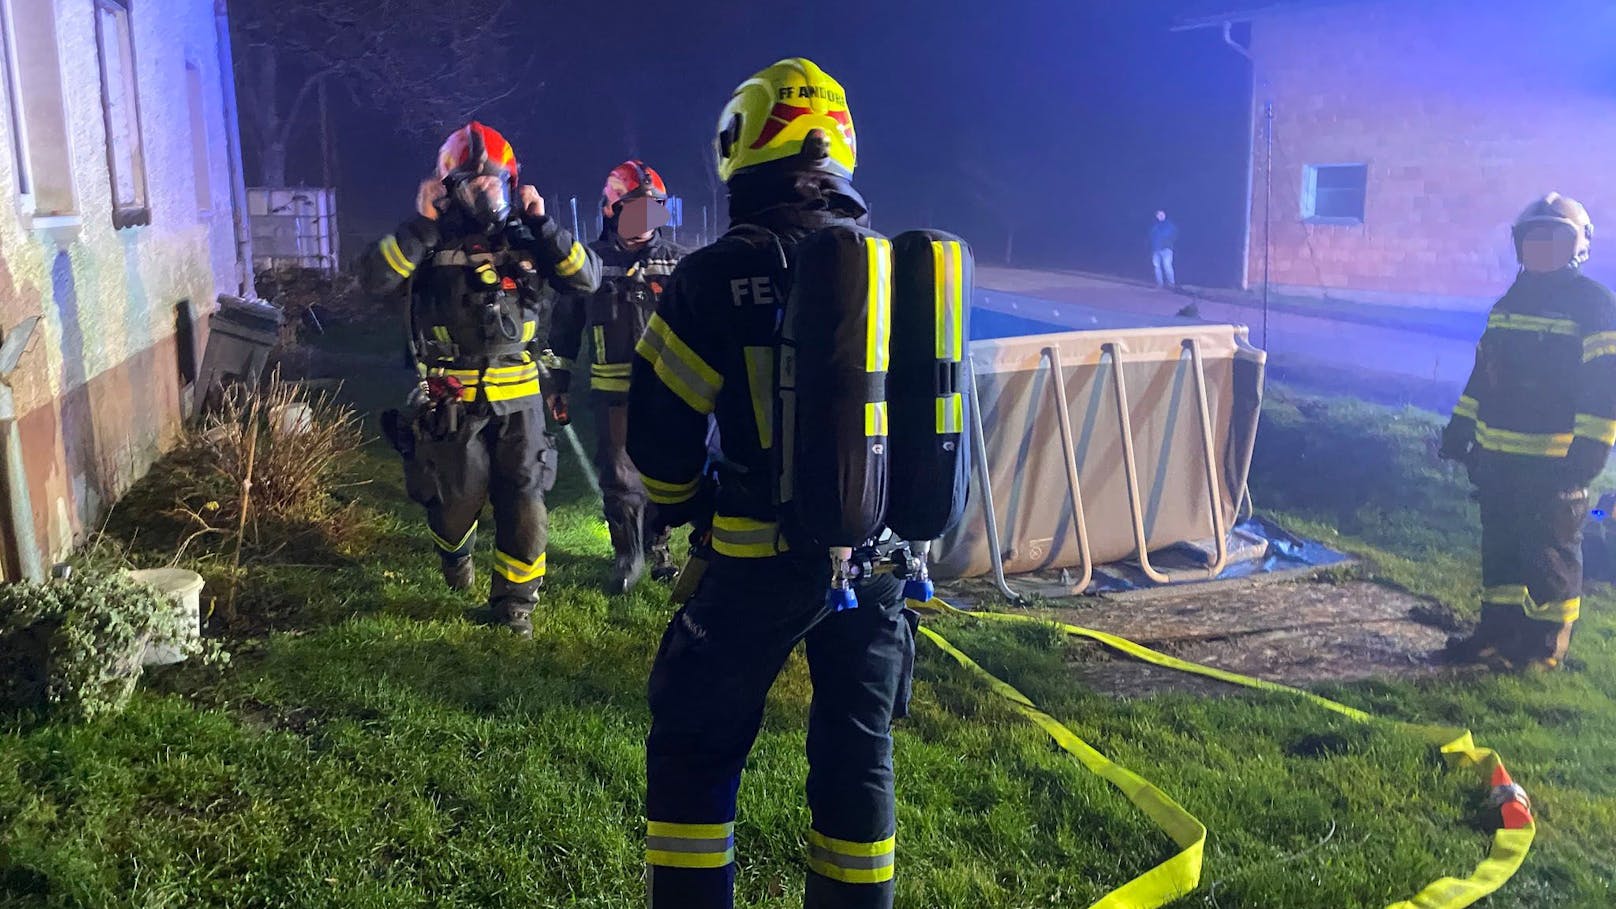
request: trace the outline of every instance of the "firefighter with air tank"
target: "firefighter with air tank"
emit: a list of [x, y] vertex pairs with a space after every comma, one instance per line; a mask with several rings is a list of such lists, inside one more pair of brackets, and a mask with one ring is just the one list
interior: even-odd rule
[[[647, 858], [652, 906], [697, 909], [734, 905], [736, 788], [761, 720], [765, 696], [791, 650], [804, 640], [814, 694], [808, 733], [807, 907], [891, 907], [897, 842], [890, 724], [905, 712], [914, 654], [914, 617], [903, 600], [930, 598], [923, 568], [925, 545], [957, 520], [965, 500], [966, 400], [963, 356], [972, 265], [968, 247], [947, 233], [917, 230], [889, 239], [869, 229], [866, 204], [851, 183], [856, 160], [855, 132], [843, 88], [811, 62], [796, 57], [771, 65], [739, 86], [720, 116], [715, 143], [718, 171], [728, 188], [732, 229], [714, 244], [690, 254], [677, 266], [637, 348], [628, 399], [628, 448], [663, 525], [694, 524], [696, 544], [674, 590], [680, 604], [663, 637], [649, 680], [652, 727], [647, 742]], [[708, 448], [708, 417], [716, 417], [721, 452]]]
[[420, 184], [415, 215], [365, 251], [360, 267], [362, 283], [371, 294], [404, 294], [410, 345], [420, 380], [407, 408], [383, 414], [383, 430], [404, 457], [407, 493], [424, 507], [446, 581], [454, 589], [469, 589], [474, 583], [472, 556], [481, 511], [492, 502], [497, 546], [487, 619], [524, 636], [532, 634], [532, 616], [546, 572], [547, 517], [543, 495], [554, 479], [555, 451], [547, 434], [536, 347], [541, 319], [557, 293], [592, 293], [599, 284], [600, 259], [546, 214], [542, 197], [533, 186], [520, 184], [516, 152], [499, 132], [474, 121], [450, 135], [439, 151], [436, 175]]

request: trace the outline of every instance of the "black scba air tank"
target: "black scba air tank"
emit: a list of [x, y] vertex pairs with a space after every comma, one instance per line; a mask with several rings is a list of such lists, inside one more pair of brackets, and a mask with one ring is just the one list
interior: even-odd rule
[[780, 428], [780, 502], [789, 540], [829, 550], [832, 569], [830, 603], [835, 609], [856, 606], [849, 584], [852, 553], [888, 528], [911, 544], [911, 596], [930, 598], [924, 560], [929, 542], [953, 527], [964, 510], [969, 482], [968, 312], [974, 267], [969, 247], [957, 237], [938, 231], [910, 231], [892, 240], [854, 226], [819, 230], [797, 244], [781, 331], [777, 423]]

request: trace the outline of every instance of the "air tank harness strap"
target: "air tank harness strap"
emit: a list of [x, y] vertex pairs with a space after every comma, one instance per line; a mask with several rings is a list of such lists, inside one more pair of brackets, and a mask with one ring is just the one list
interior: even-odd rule
[[[1478, 769], [1491, 793], [1489, 804], [1500, 812], [1489, 853], [1466, 879], [1441, 878], [1409, 899], [1391, 904], [1387, 909], [1462, 909], [1496, 891], [1521, 867], [1536, 832], [1527, 794], [1513, 782], [1496, 751], [1476, 745], [1469, 730], [1380, 720], [1373, 715], [1307, 691], [1172, 657], [1109, 633], [1025, 615], [960, 610], [935, 597], [927, 602], [909, 601], [910, 607], [927, 614], [965, 616], [988, 621], [1052, 624], [1067, 635], [1091, 640], [1131, 657], [1156, 666], [1258, 690], [1287, 695], [1360, 722], [1386, 722], [1403, 733], [1437, 747], [1449, 767]], [[1092, 772], [1116, 786], [1136, 806], [1146, 813], [1178, 845], [1180, 852], [1093, 903], [1093, 909], [1154, 909], [1191, 893], [1199, 884], [1207, 829], [1202, 823], [1153, 784], [1105, 757], [1007, 683], [989, 673], [932, 628], [922, 625], [919, 632], [1004, 698]]]

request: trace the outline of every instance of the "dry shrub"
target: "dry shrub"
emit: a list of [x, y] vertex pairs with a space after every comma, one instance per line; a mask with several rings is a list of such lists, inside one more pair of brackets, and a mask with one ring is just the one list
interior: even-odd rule
[[310, 328], [307, 318], [311, 311], [323, 322], [356, 322], [372, 317], [380, 310], [376, 300], [363, 293], [354, 277], [344, 273], [331, 274], [317, 269], [278, 266], [259, 270], [255, 276], [256, 288], [262, 297], [273, 302], [283, 313], [280, 344], [285, 350], [295, 347], [302, 332]]
[[353, 409], [324, 393], [312, 394], [301, 385], [280, 382], [277, 374], [263, 389], [236, 385], [226, 392], [220, 407], [186, 433], [174, 455], [184, 477], [172, 515], [185, 521], [193, 529], [176, 558], [194, 544], [217, 550], [233, 544], [255, 554], [275, 552], [294, 544], [340, 554], [362, 541], [373, 527], [354, 500], [344, 500], [339, 491], [349, 486], [347, 472], [357, 460], [364, 442], [360, 418]]

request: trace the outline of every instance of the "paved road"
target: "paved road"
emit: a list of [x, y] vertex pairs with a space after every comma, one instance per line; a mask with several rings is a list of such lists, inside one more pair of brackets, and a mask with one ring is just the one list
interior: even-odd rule
[[1440, 411], [1449, 410], [1461, 391], [1473, 360], [1474, 342], [1406, 328], [1292, 312], [1270, 311], [1265, 345], [1261, 311], [1251, 306], [1210, 300], [1081, 275], [979, 266], [977, 307], [1071, 328], [1086, 328], [1092, 316], [1078, 307], [1124, 312], [1153, 318], [1170, 317], [1186, 305], [1196, 303], [1200, 319], [1249, 325], [1251, 343], [1268, 350], [1270, 377], [1308, 391], [1349, 394], [1383, 403], [1410, 404]]

